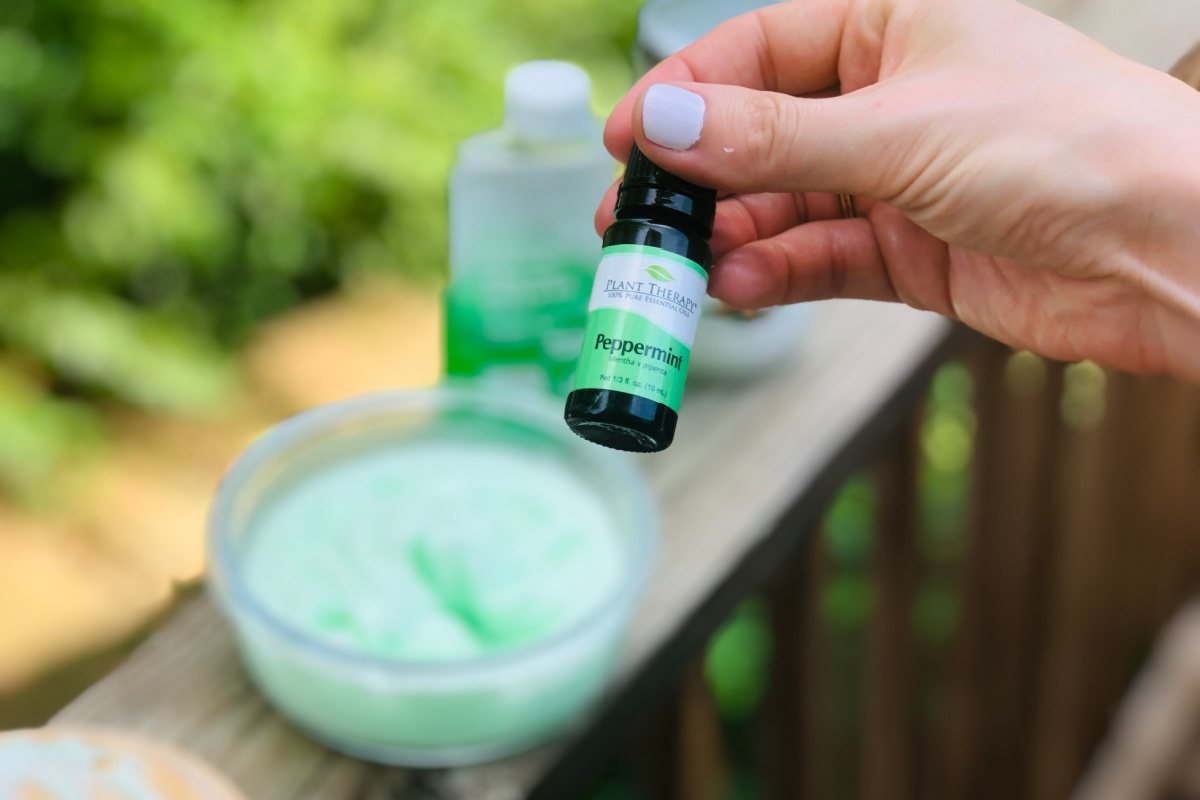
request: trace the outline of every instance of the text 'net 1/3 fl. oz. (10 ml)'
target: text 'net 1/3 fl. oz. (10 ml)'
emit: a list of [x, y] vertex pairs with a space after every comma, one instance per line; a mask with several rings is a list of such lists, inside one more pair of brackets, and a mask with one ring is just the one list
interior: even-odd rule
[[615, 221], [604, 234], [602, 257], [593, 287], [581, 355], [575, 372], [574, 387], [567, 400], [564, 418], [573, 431], [587, 440], [618, 450], [647, 453], [665, 450], [673, 441], [690, 355], [712, 259], [709, 245], [716, 208], [716, 192], [680, 179], [656, 166], [634, 146], [621, 184], [615, 210]]

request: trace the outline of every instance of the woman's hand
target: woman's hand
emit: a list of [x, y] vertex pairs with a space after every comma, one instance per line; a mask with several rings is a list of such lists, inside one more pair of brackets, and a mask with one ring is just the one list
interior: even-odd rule
[[[623, 161], [634, 139], [652, 160], [684, 178], [731, 193], [719, 202], [710, 291], [733, 306], [756, 307], [835, 297], [900, 301], [952, 317], [1005, 342], [1063, 360], [1091, 358], [1133, 371], [1169, 371], [1200, 378], [1200, 93], [1168, 76], [1124, 60], [1070, 29], [1011, 0], [795, 0], [734, 19], [650, 71], [618, 105], [607, 123], [606, 144]], [[833, 193], [855, 194], [862, 218], [841, 220]], [[611, 220], [615, 186], [596, 215], [599, 231]]]

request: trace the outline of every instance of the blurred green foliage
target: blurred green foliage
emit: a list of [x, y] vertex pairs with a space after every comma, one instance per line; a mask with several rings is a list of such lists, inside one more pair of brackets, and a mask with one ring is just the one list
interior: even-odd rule
[[705, 657], [705, 674], [718, 709], [726, 720], [740, 720], [748, 718], [757, 707], [766, 689], [771, 642], [771, 637], [765, 604], [758, 598], [744, 602], [711, 639]]
[[970, 506], [972, 471], [976, 426], [973, 402], [974, 382], [969, 370], [963, 363], [951, 362], [940, 368], [931, 382], [920, 437], [923, 458], [919, 478], [920, 527], [918, 545], [928, 568], [919, 586], [912, 614], [914, 631], [925, 643], [934, 644], [948, 642], [958, 624], [961, 606], [955, 566], [961, 557]]
[[932, 562], [945, 565], [958, 558], [963, 540], [962, 531], [969, 509], [970, 481], [976, 426], [973, 405], [973, 381], [969, 371], [962, 363], [952, 362], [939, 369], [931, 384], [920, 436], [923, 461], [920, 477], [919, 497], [923, 522], [919, 542], [923, 555]]
[[96, 441], [100, 434], [95, 416], [78, 402], [46, 398], [38, 386], [25, 375], [0, 367], [0, 432], [0, 474], [11, 476], [12, 488], [27, 500], [41, 501], [51, 498], [50, 475], [54, 467], [81, 446]]
[[[269, 317], [371, 270], [395, 270], [418, 280], [439, 281], [445, 269], [445, 181], [457, 140], [501, 122], [503, 76], [509, 67], [532, 58], [569, 58], [591, 71], [600, 108], [615, 102], [632, 80], [629, 58], [638, 0], [7, 0], [0, 11], [0, 361], [14, 357], [43, 378], [29, 382], [30, 404], [53, 408], [53, 395], [109, 399], [170, 413], [195, 413], [220, 407], [237, 383], [226, 355]], [[60, 453], [61, 430], [47, 422], [47, 435], [27, 444], [37, 464]], [[21, 486], [31, 479], [0, 458], [0, 485]], [[7, 417], [0, 417], [0, 437], [9, 435]]]
[[839, 491], [826, 514], [823, 545], [829, 554], [831, 570], [821, 601], [822, 616], [833, 630], [843, 632], [857, 631], [865, 625], [873, 608], [874, 588], [869, 576], [869, 564], [877, 530], [878, 500], [876, 488], [868, 476], [858, 475], [848, 480]]

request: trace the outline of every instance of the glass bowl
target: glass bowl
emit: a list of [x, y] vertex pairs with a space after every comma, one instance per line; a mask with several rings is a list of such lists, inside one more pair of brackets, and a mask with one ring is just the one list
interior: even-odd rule
[[[641, 474], [625, 456], [590, 445], [572, 434], [561, 420], [561, 408], [536, 398], [454, 387], [373, 394], [316, 408], [282, 423], [254, 442], [233, 464], [218, 489], [208, 520], [209, 590], [233, 626], [244, 663], [261, 692], [283, 714], [311, 736], [342, 752], [377, 762], [422, 767], [459, 765], [498, 758], [536, 745], [572, 724], [601, 695], [612, 673], [619, 646], [650, 571], [657, 530], [654, 504]], [[383, 448], [399, 448], [447, 436], [548, 455], [595, 490], [610, 512], [619, 541], [621, 573], [612, 592], [573, 623], [543, 639], [507, 651], [451, 663], [408, 662], [370, 655], [318, 638], [272, 613], [246, 580], [244, 557], [260, 512], [289, 485], [326, 467]]]

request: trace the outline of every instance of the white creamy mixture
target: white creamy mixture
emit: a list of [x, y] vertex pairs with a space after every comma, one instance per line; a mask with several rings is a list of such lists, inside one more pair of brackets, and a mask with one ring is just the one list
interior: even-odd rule
[[589, 613], [613, 593], [624, 569], [619, 540], [602, 498], [552, 456], [466, 440], [431, 440], [366, 451], [328, 464], [297, 480], [269, 502], [253, 521], [244, 567], [250, 590], [277, 616], [313, 636], [373, 656], [421, 662], [463, 661], [533, 643], [565, 628]]

